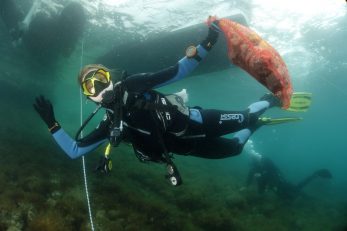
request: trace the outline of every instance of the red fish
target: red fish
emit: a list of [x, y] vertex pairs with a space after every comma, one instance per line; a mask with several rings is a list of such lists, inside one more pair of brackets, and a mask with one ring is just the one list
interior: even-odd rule
[[[290, 101], [293, 91], [290, 76], [285, 63], [277, 51], [256, 33], [250, 29], [229, 19], [223, 18], [218, 20], [218, 28], [223, 32], [227, 42], [228, 50], [228, 56], [231, 62], [246, 71], [275, 95], [282, 101], [282, 108], [287, 109], [290, 105]], [[210, 26], [216, 27], [215, 17], [210, 17], [206, 23]]]

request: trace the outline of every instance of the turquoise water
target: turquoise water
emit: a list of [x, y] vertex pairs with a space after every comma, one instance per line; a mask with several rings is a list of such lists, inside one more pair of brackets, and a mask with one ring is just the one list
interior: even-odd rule
[[[319, 168], [329, 168], [334, 176], [332, 180], [317, 180], [303, 189], [305, 196], [289, 202], [282, 201], [270, 192], [262, 196], [257, 195], [255, 185], [245, 192], [238, 191], [244, 184], [248, 168], [248, 154], [251, 149], [248, 145], [240, 156], [221, 160], [205, 160], [192, 157], [176, 156], [175, 161], [185, 182], [180, 188], [173, 188], [164, 179], [165, 169], [164, 165], [139, 163], [129, 146], [122, 145], [111, 153], [114, 167], [110, 176], [95, 175], [92, 171], [103, 151], [102, 147], [86, 157], [86, 164], [93, 217], [96, 230], [286, 230], [346, 230], [347, 224], [346, 130], [347, 66], [345, 39], [347, 35], [345, 1], [306, 1], [306, 3], [283, 1], [279, 4], [274, 1], [208, 1], [200, 1], [198, 10], [186, 6], [194, 6], [193, 1], [167, 3], [159, 1], [137, 1], [133, 4], [122, 1], [114, 6], [95, 5], [84, 2], [89, 13], [90, 21], [83, 39], [78, 43], [71, 57], [62, 57], [50, 66], [39, 64], [23, 47], [14, 48], [4, 25], [0, 22], [0, 82], [2, 86], [1, 96], [0, 163], [0, 230], [91, 230], [84, 190], [81, 159], [71, 160], [59, 149], [32, 108], [34, 97], [42, 93], [53, 101], [57, 118], [67, 132], [73, 137], [80, 124], [80, 100], [76, 77], [81, 65], [92, 62], [110, 48], [111, 44], [139, 38], [143, 39], [152, 34], [184, 25], [184, 18], [200, 21], [213, 11], [222, 14], [232, 9], [241, 10], [248, 20], [249, 26], [272, 44], [282, 55], [288, 66], [295, 91], [312, 91], [313, 101], [310, 110], [305, 113], [289, 113], [274, 108], [265, 113], [270, 116], [300, 116], [305, 119], [301, 122], [261, 128], [251, 138], [256, 151], [272, 159], [291, 182], [297, 182]], [[241, 70], [234, 68], [206, 75], [192, 77], [160, 90], [164, 92], [176, 92], [186, 87], [189, 95], [189, 105], [223, 109], [242, 110], [261, 96], [266, 90]], [[93, 22], [104, 12], [109, 13], [113, 11], [117, 12], [104, 17], [124, 14], [123, 23], [107, 27]], [[96, 106], [83, 100], [83, 117], [87, 116]], [[60, 5], [56, 2], [43, 1], [43, 7]], [[160, 11], [160, 4], [167, 5], [169, 11]], [[97, 124], [96, 118], [88, 129]], [[161, 20], [170, 16], [172, 20]], [[136, 9], [143, 12], [136, 15]]]

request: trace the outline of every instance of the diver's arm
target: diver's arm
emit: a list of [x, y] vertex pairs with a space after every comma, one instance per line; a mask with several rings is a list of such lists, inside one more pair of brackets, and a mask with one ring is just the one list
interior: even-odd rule
[[148, 90], [164, 86], [172, 83], [182, 79], [189, 75], [198, 65], [201, 60], [207, 56], [208, 52], [217, 41], [218, 33], [214, 30], [210, 28], [208, 35], [196, 48], [196, 54], [191, 57], [184, 57], [178, 61], [178, 63], [174, 66], [167, 68], [155, 73], [150, 73], [138, 74], [128, 77], [124, 82], [125, 86], [129, 91], [141, 93]]
[[103, 121], [102, 120], [96, 129], [83, 138], [76, 141], [73, 139], [61, 128], [55, 132], [52, 132], [53, 137], [58, 144], [65, 152], [70, 158], [74, 159], [80, 156], [88, 153], [95, 149], [100, 145], [108, 140], [107, 138], [109, 132], [108, 128], [110, 123], [106, 116]]
[[70, 158], [74, 159], [79, 157], [90, 152], [98, 147], [98, 146], [107, 141], [107, 139], [105, 138], [100, 140], [96, 140], [96, 141], [87, 145], [85, 142], [82, 146], [80, 142], [77, 142], [73, 139], [61, 128], [59, 130], [52, 134], [53, 137], [58, 144]]
[[106, 116], [104, 120], [103, 120], [95, 130], [83, 139], [76, 141], [71, 138], [60, 126], [56, 120], [54, 114], [53, 106], [51, 102], [42, 95], [35, 99], [33, 106], [41, 118], [45, 123], [56, 141], [61, 148], [65, 151], [68, 156], [72, 158], [76, 158], [93, 150], [105, 141], [108, 136], [108, 124], [110, 123]]
[[[180, 80], [184, 78], [190, 74], [198, 65], [200, 61], [194, 58], [182, 57], [184, 58], [180, 59], [176, 65], [167, 69], [160, 71], [149, 76], [149, 78], [153, 79], [151, 88], [158, 88], [172, 83]], [[202, 45], [199, 45], [195, 48], [197, 48], [197, 53], [201, 60], [207, 56], [208, 52]]]
[[[146, 91], [152, 89], [164, 86], [182, 79], [188, 75], [197, 67], [199, 63], [196, 59], [184, 57], [174, 66], [167, 68], [155, 73], [150, 73], [136, 74], [128, 77], [124, 82], [127, 89], [132, 92], [136, 92], [141, 93]], [[197, 48], [200, 57], [203, 58], [209, 53], [200, 45]]]

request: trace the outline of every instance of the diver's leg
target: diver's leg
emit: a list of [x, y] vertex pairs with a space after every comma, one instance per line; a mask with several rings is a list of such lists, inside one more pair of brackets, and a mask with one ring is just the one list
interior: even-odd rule
[[282, 104], [279, 98], [274, 95], [271, 93], [267, 93], [261, 97], [260, 100], [261, 101], [265, 101], [269, 102], [271, 108], [272, 107], [281, 107], [282, 105]]
[[256, 102], [248, 106], [250, 117], [251, 122], [257, 122], [258, 119], [260, 115], [264, 113], [265, 111], [271, 107], [272, 107], [271, 103], [265, 100], [260, 101]]
[[320, 178], [331, 179], [332, 177], [332, 175], [330, 171], [326, 169], [319, 169], [312, 174], [305, 178], [296, 185], [295, 186], [298, 191], [299, 191], [313, 180], [320, 177]]
[[297, 190], [300, 190], [298, 191], [302, 190], [303, 186], [304, 187], [313, 180], [318, 177], [316, 174], [313, 174], [309, 176], [304, 179], [296, 185]]
[[258, 101], [250, 105], [247, 110], [243, 111], [227, 111], [211, 109], [212, 110], [202, 110], [194, 109], [194, 115], [198, 113], [200, 114], [201, 121], [204, 132], [206, 135], [206, 137], [217, 137], [239, 131], [243, 131], [242, 134], [248, 133], [243, 129], [249, 130], [249, 132], [253, 132], [257, 127], [256, 126], [259, 116], [265, 112], [270, 106], [270, 103], [267, 101]]
[[307, 177], [297, 184], [296, 187], [299, 191], [300, 190], [308, 184], [313, 180], [320, 177], [323, 178], [327, 179], [331, 179], [332, 177], [332, 175], [330, 171], [326, 169], [320, 169], [316, 171], [311, 175]]
[[[198, 108], [190, 108], [190, 120], [194, 122], [201, 130], [200, 134], [207, 138], [202, 141], [199, 141], [200, 147], [197, 147], [198, 153], [204, 153], [202, 157], [209, 158], [222, 158], [239, 154], [242, 150], [244, 145], [252, 134], [260, 125], [258, 125], [258, 117], [270, 107], [270, 103], [266, 101], [260, 101], [251, 104], [246, 111], [227, 111], [211, 109], [212, 110], [206, 110]], [[235, 132], [233, 139], [215, 139], [215, 138]], [[216, 154], [216, 148], [220, 146], [219, 154]], [[210, 154], [210, 146], [213, 150]], [[217, 142], [216, 144], [212, 145], [212, 142]]]
[[202, 127], [206, 137], [217, 137], [238, 131], [245, 128], [249, 126], [249, 110], [241, 111], [229, 111], [210, 109], [205, 110], [199, 110], [202, 120]]

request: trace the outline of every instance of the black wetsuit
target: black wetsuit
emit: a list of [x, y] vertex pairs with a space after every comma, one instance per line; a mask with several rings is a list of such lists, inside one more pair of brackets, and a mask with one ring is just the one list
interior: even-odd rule
[[284, 199], [291, 199], [295, 198], [300, 195], [302, 188], [312, 181], [314, 179], [318, 177], [331, 178], [331, 175], [329, 171], [325, 169], [321, 169], [317, 171], [305, 178], [297, 184], [293, 184], [287, 181], [281, 172], [275, 164], [268, 158], [262, 156], [260, 160], [253, 161], [247, 177], [246, 184], [248, 186], [252, 183], [255, 178], [257, 182], [258, 192], [262, 194], [267, 190], [271, 190], [275, 192], [278, 196]]
[[[131, 142], [138, 157], [154, 160], [160, 160], [164, 151], [163, 147], [158, 136], [162, 136], [165, 146], [168, 151], [176, 154], [191, 155], [207, 158], [222, 158], [234, 155], [239, 154], [243, 146], [236, 138], [231, 139], [219, 137], [239, 130], [249, 126], [249, 115], [248, 110], [241, 112], [224, 111], [214, 110], [206, 110], [199, 108], [187, 108], [188, 113], [200, 113], [203, 123], [198, 122], [189, 118], [189, 115], [186, 115], [177, 110], [165, 110], [165, 105], [171, 105], [164, 94], [152, 90], [148, 91], [144, 94], [140, 93], [134, 93], [141, 84], [134, 83], [133, 87], [129, 87], [129, 82], [124, 81], [125, 88], [130, 89], [128, 99], [128, 103], [124, 106], [128, 109], [123, 110], [123, 115], [124, 139]], [[107, 118], [98, 129], [101, 132], [106, 135], [112, 127], [113, 113], [107, 111]], [[230, 120], [219, 125], [220, 118], [222, 114], [235, 114], [242, 115], [244, 119], [241, 123], [237, 120]], [[138, 109], [135, 105], [139, 100], [145, 102], [154, 107], [149, 109]], [[136, 82], [141, 81], [137, 76], [132, 76], [137, 78]], [[160, 110], [160, 106], [164, 106], [164, 110]]]

